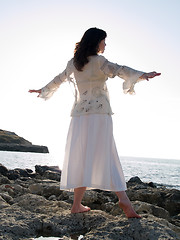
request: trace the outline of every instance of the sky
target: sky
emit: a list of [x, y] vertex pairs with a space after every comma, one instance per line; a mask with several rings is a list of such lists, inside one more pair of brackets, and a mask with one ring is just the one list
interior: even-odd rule
[[123, 79], [116, 77], [107, 81], [113, 111], [114, 135], [118, 151], [120, 156], [148, 157], [174, 159], [180, 159], [180, 148], [179, 144], [180, 128], [180, 96], [179, 92], [180, 86], [179, 68], [180, 58], [180, 0], [122, 0], [100, 1], [70, 0], [65, 1], [57, 0], [0, 0], [0, 84], [0, 106], [1, 110], [0, 129], [12, 131], [35, 144], [48, 146], [51, 154], [54, 158], [55, 163], [62, 165], [67, 133], [70, 120], [70, 113], [74, 98], [71, 88], [67, 82], [61, 86], [51, 99], [47, 101], [37, 98], [35, 94], [28, 93], [28, 89], [40, 89], [65, 69], [68, 60], [72, 58], [75, 45], [81, 38], [84, 33], [88, 28], [95, 27], [101, 28], [107, 32], [106, 49], [103, 55], [110, 61], [146, 72], [156, 71], [162, 73], [160, 77], [138, 83], [135, 87], [136, 95], [132, 96], [124, 94], [122, 90]]

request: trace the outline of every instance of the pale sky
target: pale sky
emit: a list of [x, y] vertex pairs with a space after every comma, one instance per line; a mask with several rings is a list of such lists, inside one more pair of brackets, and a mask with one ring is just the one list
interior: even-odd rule
[[73, 102], [73, 96], [72, 91], [68, 83], [63, 84], [50, 100], [46, 101], [36, 98], [36, 94], [29, 94], [28, 89], [39, 89], [50, 81], [65, 68], [67, 61], [73, 57], [75, 43], [79, 41], [86, 30], [91, 27], [101, 28], [107, 32], [106, 49], [104, 56], [110, 61], [146, 72], [154, 71], [161, 72], [161, 76], [151, 80], [138, 83], [135, 88], [136, 96], [125, 95], [122, 90], [122, 84], [123, 80], [119, 78], [109, 79], [108, 84], [113, 112], [114, 134], [118, 150], [120, 156], [151, 157], [159, 158], [180, 159], [180, 148], [179, 144], [180, 128], [180, 96], [179, 92], [180, 86], [179, 67], [180, 59], [180, 0], [113, 0], [109, 1], [99, 0], [86, 1], [82, 0], [69, 0], [65, 1], [57, 0], [0, 0], [0, 80], [1, 84], [0, 91], [0, 102], [1, 108], [0, 129], [12, 131], [25, 138], [34, 144], [47, 145], [56, 162], [62, 164], [67, 132], [70, 120], [70, 112]]

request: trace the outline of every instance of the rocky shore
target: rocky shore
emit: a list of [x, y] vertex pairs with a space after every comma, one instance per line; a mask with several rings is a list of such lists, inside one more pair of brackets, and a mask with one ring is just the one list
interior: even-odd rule
[[0, 128], [0, 151], [10, 151], [27, 152], [45, 153], [49, 153], [49, 151], [47, 147], [46, 146], [34, 145], [32, 143], [25, 139], [19, 136], [13, 132], [2, 130]]
[[57, 237], [60, 239], [77, 239], [81, 235], [81, 239], [94, 240], [99, 240], [103, 239], [110, 240], [163, 240], [180, 239], [180, 191], [175, 189], [168, 189], [164, 187], [157, 188], [154, 183], [144, 183], [137, 177], [131, 178], [127, 183], [128, 188], [127, 193], [135, 209], [142, 217], [141, 219], [127, 219], [121, 210], [118, 205], [118, 200], [115, 194], [107, 191], [95, 190], [86, 191], [85, 195], [83, 199], [83, 204], [90, 206], [92, 210], [87, 213], [71, 214], [70, 211], [74, 193], [60, 190], [59, 185], [61, 172], [57, 167], [39, 166], [35, 166], [35, 172], [29, 169], [19, 169], [9, 170], [4, 166], [0, 164], [0, 240], [30, 240], [38, 238], [38, 236], [46, 236]]

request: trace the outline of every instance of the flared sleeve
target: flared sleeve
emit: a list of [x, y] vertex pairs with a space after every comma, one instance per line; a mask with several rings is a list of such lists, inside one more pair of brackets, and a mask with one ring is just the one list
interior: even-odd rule
[[123, 85], [123, 89], [124, 93], [135, 94], [135, 92], [134, 87], [137, 82], [144, 80], [144, 79], [139, 78], [146, 72], [139, 71], [126, 66], [116, 64], [108, 61], [108, 60], [101, 56], [104, 59], [101, 59], [101, 64], [102, 62], [101, 69], [106, 76], [112, 78], [116, 76], [117, 76], [123, 79], [124, 80]]
[[54, 78], [54, 79], [41, 89], [41, 93], [40, 93], [39, 97], [44, 99], [47, 100], [53, 95], [56, 90], [57, 92], [57, 90], [62, 83], [68, 80], [69, 72], [69, 68], [72, 61], [73, 60], [70, 60], [67, 65], [66, 69], [61, 73]]

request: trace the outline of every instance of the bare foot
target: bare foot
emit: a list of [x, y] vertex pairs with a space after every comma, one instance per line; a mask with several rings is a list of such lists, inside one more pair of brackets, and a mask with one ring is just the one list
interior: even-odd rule
[[122, 208], [124, 212], [128, 219], [129, 218], [140, 218], [142, 217], [138, 215], [134, 210], [129, 200], [128, 199], [126, 200], [119, 200], [119, 204], [120, 208]]
[[87, 212], [91, 210], [89, 207], [85, 206], [84, 207], [81, 203], [81, 205], [77, 207], [75, 206], [72, 207], [71, 212], [72, 213], [78, 213]]

